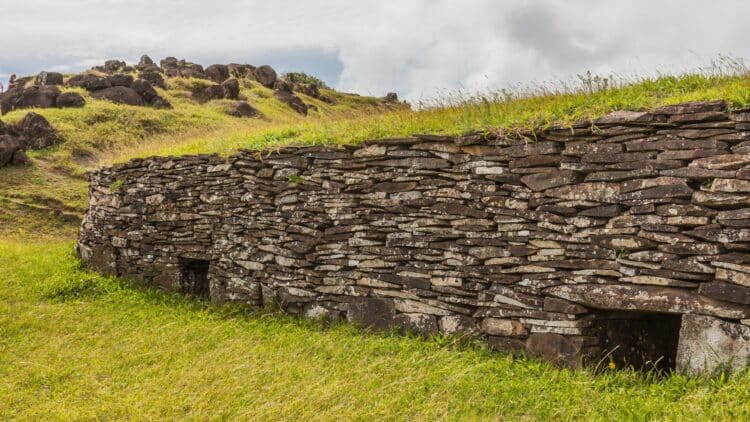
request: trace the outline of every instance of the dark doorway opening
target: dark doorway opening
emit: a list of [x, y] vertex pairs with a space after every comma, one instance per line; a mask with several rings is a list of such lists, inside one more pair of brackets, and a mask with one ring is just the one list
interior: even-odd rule
[[611, 362], [618, 368], [632, 367], [638, 370], [653, 370], [668, 371], [676, 369], [676, 357], [682, 316], [662, 313], [618, 312], [601, 314], [597, 316], [597, 321], [595, 325], [604, 355], [602, 359], [605, 365]]
[[208, 276], [210, 263], [206, 260], [190, 259], [181, 259], [181, 266], [180, 289], [182, 293], [202, 297], [209, 297], [210, 293], [210, 288]]

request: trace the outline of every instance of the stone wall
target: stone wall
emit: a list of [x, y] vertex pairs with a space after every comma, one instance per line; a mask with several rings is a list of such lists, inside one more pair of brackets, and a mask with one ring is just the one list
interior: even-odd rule
[[330, 320], [346, 319], [379, 329], [395, 328], [482, 337], [496, 350], [527, 353], [570, 366], [611, 360], [640, 367], [653, 365], [697, 371], [724, 363], [739, 369], [750, 361], [750, 132], [750, 110], [728, 111], [724, 102], [678, 104], [647, 112], [616, 112], [595, 121], [512, 134], [500, 132], [453, 137], [420, 135], [402, 139], [386, 139], [348, 147], [302, 147], [260, 152], [246, 151], [230, 157], [194, 156], [139, 159], [91, 173], [90, 207], [81, 228], [78, 250], [82, 259], [100, 271], [188, 293], [208, 293], [214, 302], [236, 301], [256, 306], [277, 302], [290, 313]]

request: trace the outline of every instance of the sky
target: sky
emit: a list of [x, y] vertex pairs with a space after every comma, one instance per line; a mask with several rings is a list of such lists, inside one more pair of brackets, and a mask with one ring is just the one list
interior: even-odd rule
[[435, 98], [458, 91], [477, 92], [538, 84], [547, 81], [569, 81], [588, 71], [600, 75], [634, 76], [686, 71], [705, 66], [724, 54], [739, 59], [750, 57], [747, 31], [750, 1], [706, 0], [544, 0], [387, 0], [373, 1], [351, 0], [185, 0], [26, 0], [18, 1], [2, 0], [0, 11], [0, 80], [4, 81], [9, 73], [34, 74], [42, 70], [70, 72], [84, 70], [114, 57], [134, 64], [143, 53], [157, 60], [170, 55], [205, 65], [233, 62], [272, 65], [278, 72], [302, 71], [319, 77], [338, 90], [380, 96], [392, 91], [411, 101]]

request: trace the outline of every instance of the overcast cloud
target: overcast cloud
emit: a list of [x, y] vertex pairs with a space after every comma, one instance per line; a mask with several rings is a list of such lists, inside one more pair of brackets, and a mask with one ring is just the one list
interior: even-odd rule
[[512, 85], [571, 78], [586, 71], [606, 75], [613, 73], [626, 75], [685, 70], [705, 64], [722, 53], [741, 58], [750, 56], [747, 32], [750, 1], [671, 1], [641, 0], [635, 1], [573, 0], [569, 1], [411, 0], [380, 1], [326, 0], [321, 1], [265, 0], [161, 1], [147, 0], [5, 0], [0, 15], [0, 75], [36, 73], [41, 70], [79, 71], [113, 57], [133, 62], [144, 52], [156, 60], [170, 55], [204, 64], [236, 62], [270, 64], [280, 71], [301, 70], [319, 76], [338, 89], [374, 95], [394, 91], [411, 100], [431, 97], [447, 90], [473, 90], [505, 88]]

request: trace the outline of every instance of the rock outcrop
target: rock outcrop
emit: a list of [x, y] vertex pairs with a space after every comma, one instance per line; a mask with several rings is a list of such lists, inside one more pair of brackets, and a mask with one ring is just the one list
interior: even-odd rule
[[6, 92], [0, 96], [0, 114], [5, 114], [15, 109], [32, 108], [48, 108], [56, 106], [56, 100], [60, 93], [59, 87], [53, 86], [44, 86], [34, 85], [27, 87], [20, 87]]
[[[331, 321], [344, 319], [375, 328], [482, 337], [494, 350], [528, 353], [568, 367], [610, 358], [619, 366], [712, 370], [726, 363], [738, 368], [748, 365], [750, 269], [750, 110], [728, 111], [723, 101], [668, 106], [648, 112], [616, 112], [590, 122], [518, 133], [479, 133], [456, 137], [431, 135], [373, 141], [352, 147], [291, 147], [265, 152], [245, 151], [231, 157], [195, 156], [138, 159], [90, 174], [90, 208], [83, 221], [77, 248], [82, 259], [97, 270], [192, 294], [208, 294], [214, 302], [240, 302], [256, 306], [278, 303], [289, 313]], [[706, 358], [709, 349], [720, 347], [717, 357]]]
[[113, 86], [108, 88], [96, 91], [91, 94], [93, 98], [108, 100], [112, 102], [135, 106], [140, 106], [144, 104], [143, 98], [135, 91], [129, 87], [119, 86]]
[[75, 92], [63, 92], [56, 98], [55, 103], [56, 107], [61, 108], [79, 108], [85, 106], [86, 103], [84, 98], [79, 94]]
[[60, 137], [57, 132], [43, 116], [33, 112], [29, 112], [21, 121], [17, 127], [23, 140], [23, 147], [30, 149], [41, 149], [50, 147], [60, 142]]
[[277, 74], [274, 69], [270, 66], [266, 65], [262, 65], [254, 70], [255, 79], [264, 86], [268, 88], [273, 88], [277, 80]]
[[10, 164], [26, 164], [30, 161], [23, 150], [30, 149], [43, 149], [57, 144], [60, 140], [60, 136], [44, 117], [30, 111], [17, 125], [11, 126], [0, 121], [0, 167]]
[[286, 104], [295, 111], [303, 115], [307, 115], [308, 111], [308, 107], [299, 97], [294, 94], [292, 84], [283, 80], [276, 80], [274, 87], [274, 97], [278, 100]]
[[227, 112], [229, 114], [236, 117], [256, 117], [261, 115], [261, 113], [245, 101], [238, 101], [233, 104]]

